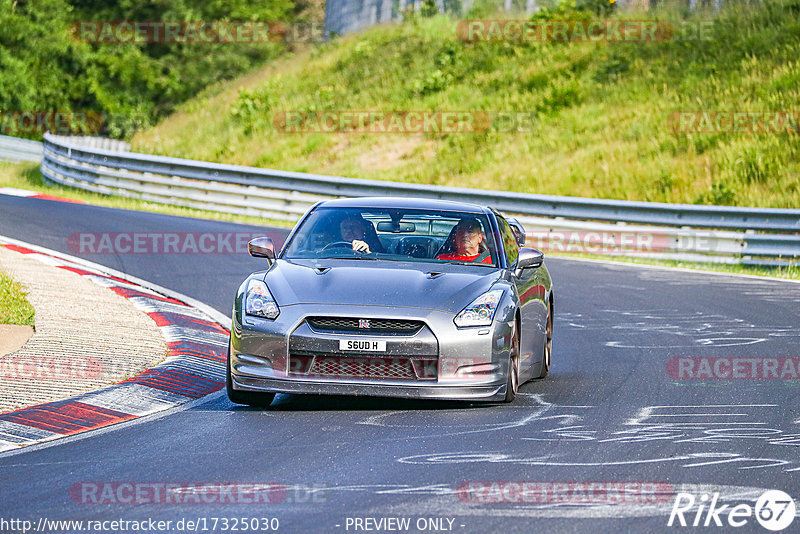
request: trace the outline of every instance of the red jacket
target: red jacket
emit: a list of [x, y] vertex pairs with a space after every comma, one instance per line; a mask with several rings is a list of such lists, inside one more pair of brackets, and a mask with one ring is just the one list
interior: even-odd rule
[[[471, 256], [467, 256], [459, 255], [454, 253], [450, 254], [441, 254], [436, 257], [436, 259], [451, 260], [469, 262], [473, 261], [479, 257], [483, 252], [478, 252], [480, 253]], [[480, 263], [491, 264], [492, 260], [491, 255], [487, 255]]]

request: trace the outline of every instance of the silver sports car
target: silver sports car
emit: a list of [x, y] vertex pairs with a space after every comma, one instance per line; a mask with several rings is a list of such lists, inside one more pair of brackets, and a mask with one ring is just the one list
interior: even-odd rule
[[296, 225], [278, 255], [270, 238], [257, 238], [249, 243], [250, 255], [266, 258], [268, 269], [251, 274], [238, 289], [234, 304], [227, 370], [227, 394], [234, 403], [268, 406], [277, 392], [383, 396], [480, 401], [513, 401], [522, 382], [547, 376], [551, 361], [554, 298], [550, 276], [540, 251], [521, 247], [525, 239], [523, 226], [490, 208], [457, 202], [396, 198], [355, 198], [320, 202], [311, 208]]

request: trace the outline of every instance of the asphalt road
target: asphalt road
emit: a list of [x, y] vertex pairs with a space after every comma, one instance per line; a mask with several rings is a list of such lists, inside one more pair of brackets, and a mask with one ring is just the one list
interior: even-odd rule
[[[618, 265], [548, 259], [556, 291], [553, 365], [549, 378], [525, 384], [513, 405], [487, 406], [345, 397], [279, 396], [268, 411], [235, 406], [222, 395], [169, 415], [22, 454], [0, 456], [0, 532], [14, 532], [2, 519], [142, 520], [173, 521], [167, 532], [224, 532], [243, 531], [242, 519], [277, 518], [280, 532], [386, 532], [389, 518], [409, 519], [412, 532], [659, 532], [682, 528], [667, 526], [677, 493], [691, 493], [705, 508], [698, 521], [704, 524], [709, 503], [718, 492], [717, 505], [750, 504], [767, 489], [782, 490], [800, 500], [800, 379], [686, 379], [680, 358], [709, 358], [690, 361], [720, 374], [727, 368], [713, 357], [743, 358], [736, 372], [746, 374], [766, 358], [800, 357], [800, 284], [795, 284]], [[234, 290], [246, 274], [264, 264], [243, 254], [76, 254], [67, 241], [76, 232], [261, 232], [260, 228], [0, 195], [0, 234], [80, 256], [194, 297], [229, 315]], [[230, 494], [197, 491], [200, 483], [271, 484], [270, 503], [232, 503]], [[116, 501], [129, 497], [127, 481], [152, 498], [160, 484], [178, 484], [180, 489], [161, 489], [160, 502], [132, 505]], [[767, 532], [751, 515], [737, 532]], [[719, 516], [725, 527], [692, 528], [696, 531], [731, 532], [725, 511]], [[201, 522], [197, 529], [178, 528], [181, 519]], [[696, 507], [684, 515], [688, 524], [695, 520]], [[800, 532], [799, 518], [784, 532]], [[236, 499], [248, 500], [247, 487]], [[99, 496], [106, 504], [86, 503]]]

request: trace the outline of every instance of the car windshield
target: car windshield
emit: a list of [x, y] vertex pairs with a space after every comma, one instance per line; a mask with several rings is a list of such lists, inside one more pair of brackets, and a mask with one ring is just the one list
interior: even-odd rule
[[287, 246], [282, 257], [286, 259], [310, 259], [333, 258], [360, 259], [380, 261], [405, 261], [455, 263], [496, 267], [498, 256], [497, 248], [486, 215], [466, 212], [389, 208], [322, 208], [316, 210], [305, 219]]

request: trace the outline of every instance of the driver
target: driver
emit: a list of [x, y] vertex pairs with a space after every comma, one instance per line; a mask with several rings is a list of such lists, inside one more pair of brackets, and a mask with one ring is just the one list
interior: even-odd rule
[[484, 243], [484, 237], [480, 222], [474, 218], [467, 218], [459, 221], [452, 230], [448, 240], [450, 241], [450, 250], [437, 255], [436, 259], [450, 260], [492, 264], [491, 254]]
[[[374, 227], [372, 228], [373, 232], [369, 233], [368, 225], [372, 226], [370, 222], [357, 215], [350, 215], [340, 222], [340, 231], [343, 241], [350, 242], [354, 251], [368, 254], [372, 252], [368, 240], [373, 242], [372, 235], [374, 232]], [[373, 248], [379, 248], [379, 244], [373, 244]]]

